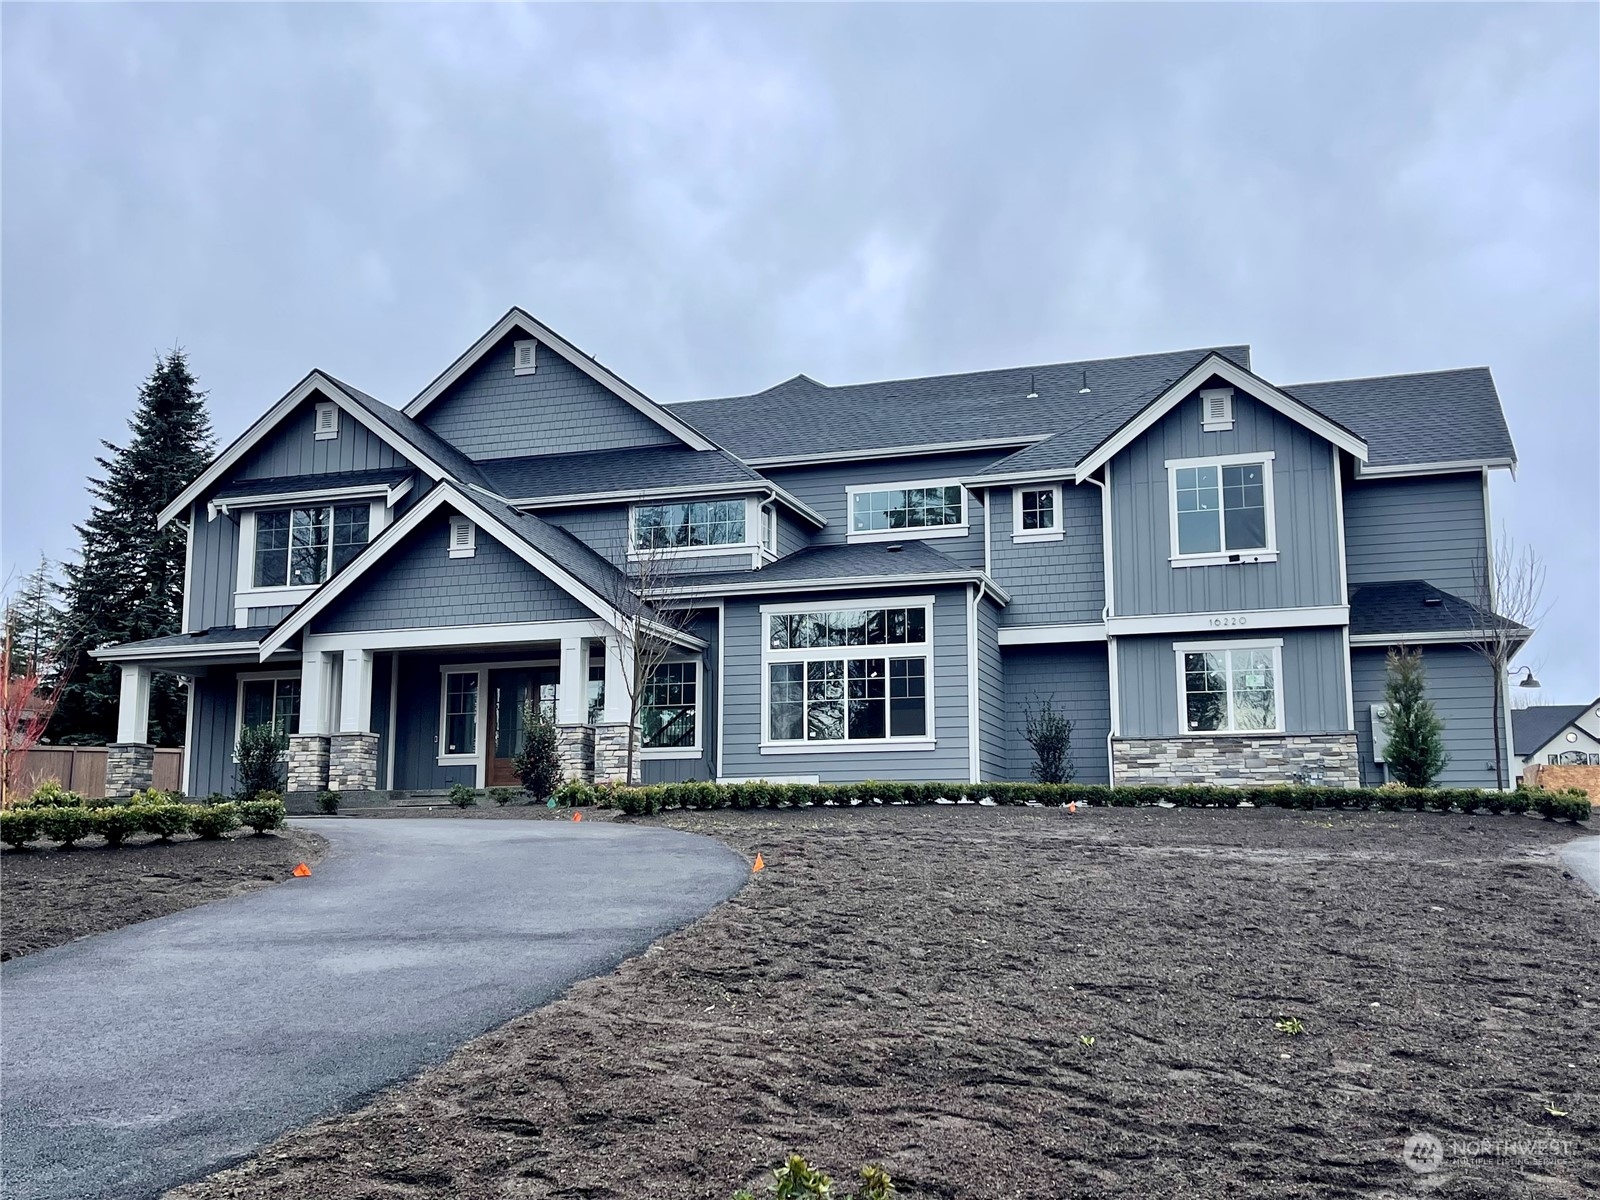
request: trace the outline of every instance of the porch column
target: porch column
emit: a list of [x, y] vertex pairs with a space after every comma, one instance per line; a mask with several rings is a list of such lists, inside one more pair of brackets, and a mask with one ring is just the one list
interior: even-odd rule
[[593, 731], [587, 722], [588, 642], [576, 636], [561, 638], [556, 708], [563, 779], [584, 782], [593, 780]]
[[330, 735], [329, 754], [329, 788], [339, 791], [371, 791], [377, 788], [377, 769], [378, 735], [370, 731], [372, 694], [373, 651], [364, 649], [348, 649], [343, 652], [340, 692], [338, 730]]
[[105, 789], [108, 797], [122, 797], [150, 787], [153, 782], [154, 749], [148, 742], [148, 725], [152, 672], [148, 666], [124, 663], [121, 667], [121, 681], [118, 712], [117, 741], [107, 747]]
[[632, 647], [620, 635], [614, 634], [605, 639], [605, 683], [602, 722], [595, 727], [595, 782], [640, 782], [640, 758], [636, 741], [632, 778], [628, 777], [628, 741], [632, 712], [631, 682], [634, 666]]
[[329, 787], [329, 724], [331, 692], [331, 663], [328, 655], [317, 651], [305, 651], [302, 656], [300, 712], [297, 733], [289, 738], [286, 790], [290, 792], [319, 792]]

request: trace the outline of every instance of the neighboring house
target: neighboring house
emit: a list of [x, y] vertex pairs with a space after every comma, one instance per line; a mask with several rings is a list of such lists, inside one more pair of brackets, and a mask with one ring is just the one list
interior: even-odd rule
[[1451, 758], [1443, 783], [1493, 785], [1493, 677], [1470, 648], [1476, 564], [1489, 554], [1488, 475], [1516, 462], [1493, 382], [1484, 368], [1282, 387], [1253, 374], [1244, 345], [831, 388], [801, 376], [751, 396], [661, 406], [516, 308], [400, 410], [319, 371], [308, 375], [223, 453], [162, 515], [189, 527], [184, 633], [96, 652], [123, 665], [122, 718], [112, 771], [122, 789], [147, 777], [146, 714], [151, 670], [191, 678], [189, 792], [229, 791], [239, 727], [270, 723], [290, 736], [290, 788], [421, 789], [511, 783], [520, 703], [537, 697], [559, 720], [570, 774], [621, 779], [630, 717], [627, 580], [641, 559], [673, 568], [652, 594], [658, 635], [674, 652], [643, 688], [643, 779], [1028, 779], [1024, 710], [1048, 698], [1074, 722], [1073, 751], [1080, 781], [1382, 781], [1370, 714], [1382, 699], [1386, 648], [1401, 642], [1422, 647]]
[[1600, 766], [1600, 697], [1588, 704], [1530, 706], [1512, 712], [1513, 745], [1518, 775], [1522, 774], [1531, 766]]

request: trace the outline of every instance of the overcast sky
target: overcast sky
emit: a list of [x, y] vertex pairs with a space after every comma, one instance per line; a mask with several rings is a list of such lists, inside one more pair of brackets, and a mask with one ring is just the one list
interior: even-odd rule
[[1280, 383], [1483, 364], [1492, 367], [1522, 460], [1517, 480], [1496, 476], [1493, 516], [1548, 561], [1550, 614], [1527, 656], [1545, 683], [1542, 701], [1585, 701], [1600, 692], [1598, 150], [1596, 6], [613, 7], [3, 5], [3, 21], [3, 557], [7, 571], [70, 553], [98, 438], [122, 439], [137, 385], [164, 347], [186, 347], [226, 443], [315, 365], [402, 405], [512, 304], [522, 305], [662, 401], [752, 391], [802, 371], [830, 383], [1247, 342], [1259, 372]]

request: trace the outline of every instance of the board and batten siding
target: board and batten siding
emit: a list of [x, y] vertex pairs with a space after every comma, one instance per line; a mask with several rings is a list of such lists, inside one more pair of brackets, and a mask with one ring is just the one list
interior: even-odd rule
[[1264, 639], [1282, 639], [1282, 698], [1285, 733], [1323, 733], [1348, 732], [1346, 718], [1346, 671], [1342, 633], [1337, 627], [1257, 631], [1252, 637], [1229, 638], [1198, 634], [1118, 637], [1116, 641], [1120, 706], [1119, 735], [1126, 737], [1171, 737], [1180, 733], [1176, 654], [1173, 644], [1191, 642], [1252, 644]]
[[[828, 525], [811, 536], [813, 546], [846, 543], [850, 527], [847, 488], [878, 484], [886, 486], [967, 477], [997, 461], [998, 454], [954, 453], [941, 455], [842, 462], [817, 466], [763, 469], [763, 474], [827, 519]], [[968, 492], [967, 533], [961, 537], [927, 537], [927, 543], [967, 568], [984, 566], [983, 536], [984, 506], [979, 492]], [[917, 531], [906, 531], [906, 541], [918, 540]]]
[[526, 336], [516, 331], [506, 336], [416, 418], [476, 460], [676, 444], [679, 439], [546, 346], [537, 346], [535, 373], [526, 376], [514, 374], [514, 342]]
[[[1446, 787], [1495, 787], [1493, 672], [1486, 660], [1466, 646], [1440, 644], [1420, 647], [1426, 674], [1426, 693], [1443, 725], [1442, 740], [1450, 759], [1436, 783]], [[1383, 704], [1386, 679], [1386, 648], [1358, 647], [1352, 651], [1353, 696], [1363, 785], [1376, 786], [1385, 782], [1384, 768], [1375, 762], [1371, 707]], [[1507, 749], [1502, 751], [1508, 784], [1514, 781], [1514, 765]]]
[[989, 490], [991, 575], [1012, 597], [1000, 618], [1003, 626], [1095, 622], [1103, 618], [1105, 582], [1101, 490], [1092, 484], [1076, 485], [1067, 482], [1061, 488], [1063, 537], [1056, 541], [1013, 543], [1014, 501], [1011, 487]]
[[[1335, 450], [1328, 442], [1235, 389], [1233, 429], [1213, 432], [1202, 430], [1199, 396], [1188, 397], [1111, 461], [1114, 614], [1123, 616], [1337, 605], [1347, 602], [1340, 586]], [[1171, 564], [1171, 522], [1167, 460], [1258, 452], [1273, 451], [1274, 516], [1278, 556], [1277, 562], [1176, 567]]]
[[641, 777], [645, 784], [714, 780], [716, 776], [717, 708], [717, 648], [720, 631], [715, 609], [699, 613], [687, 627], [688, 632], [703, 639], [707, 644], [700, 658], [699, 732], [701, 747], [701, 755], [694, 759], [641, 757]]
[[472, 557], [449, 558], [449, 515], [441, 510], [427, 519], [312, 622], [312, 633], [326, 633], [588, 619], [594, 615], [572, 596], [542, 575], [480, 527], [476, 532], [476, 550]]
[[252, 449], [227, 477], [228, 481], [364, 471], [411, 466], [410, 461], [347, 412], [340, 409], [337, 437], [318, 441], [315, 437], [315, 407], [318, 397], [309, 398]]
[[188, 628], [196, 632], [235, 625], [234, 599], [238, 573], [239, 527], [237, 514], [220, 515], [208, 520], [205, 501], [199, 501], [191, 506], [190, 516], [193, 543], [186, 589]]
[[1068, 645], [1009, 647], [1003, 653], [1008, 740], [1007, 773], [1001, 777], [1017, 782], [1031, 781], [1035, 755], [1026, 738], [1027, 710], [1049, 701], [1055, 710], [1072, 722], [1071, 751], [1075, 770], [1073, 782], [1108, 785], [1108, 739], [1110, 732], [1110, 699], [1108, 654], [1105, 642]]
[[[934, 594], [932, 638], [933, 750], [805, 751], [761, 754], [763, 673], [761, 651], [766, 632], [760, 614], [761, 598], [732, 597], [725, 602], [726, 628], [723, 747], [725, 760], [720, 767], [720, 777], [740, 779], [815, 776], [824, 783], [866, 780], [965, 780], [969, 778], [968, 707], [967, 596], [964, 589], [947, 587], [929, 591], [898, 590], [901, 596]], [[873, 603], [894, 604], [895, 592], [869, 594], [820, 594], [814, 597], [817, 609], [862, 607]], [[790, 602], [801, 597], [781, 594], [766, 598], [767, 602]]]
[[1476, 592], [1475, 565], [1484, 559], [1488, 534], [1481, 474], [1475, 473], [1351, 482], [1345, 488], [1344, 505], [1349, 583], [1352, 590], [1366, 583], [1419, 579], [1469, 600]]
[[[442, 765], [437, 762], [440, 728], [441, 670], [445, 665], [492, 664], [498, 662], [546, 660], [558, 666], [559, 648], [552, 644], [511, 650], [487, 651], [467, 647], [439, 653], [400, 653], [394, 701], [397, 715], [395, 732], [394, 781], [390, 786], [400, 789], [429, 791], [447, 789], [457, 784], [476, 787], [477, 769], [473, 763]], [[376, 708], [380, 693], [375, 680], [374, 703]], [[390, 701], [387, 689], [381, 693], [384, 705]], [[479, 703], [488, 705], [488, 696], [479, 696]], [[393, 655], [383, 654], [376, 657], [392, 659]], [[486, 730], [486, 737], [492, 737], [492, 730]]]

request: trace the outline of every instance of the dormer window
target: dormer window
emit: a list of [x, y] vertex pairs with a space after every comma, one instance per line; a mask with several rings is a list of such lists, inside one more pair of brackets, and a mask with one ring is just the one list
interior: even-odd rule
[[1233, 390], [1230, 386], [1202, 389], [1200, 395], [1202, 410], [1202, 428], [1206, 431], [1224, 431], [1233, 429]]
[[475, 525], [468, 518], [453, 515], [450, 519], [450, 529], [448, 554], [450, 558], [466, 558], [475, 556]]
[[339, 408], [332, 402], [324, 401], [316, 404], [315, 409], [314, 440], [332, 440], [337, 438], [339, 425]]
[[536, 363], [536, 341], [529, 339], [515, 341], [514, 346], [514, 375], [530, 375], [535, 373]]

